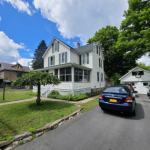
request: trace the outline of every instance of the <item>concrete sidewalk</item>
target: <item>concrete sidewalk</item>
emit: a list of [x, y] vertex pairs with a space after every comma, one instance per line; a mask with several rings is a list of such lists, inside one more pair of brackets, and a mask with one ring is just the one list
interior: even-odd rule
[[[85, 103], [92, 100], [96, 98], [98, 98], [98, 96], [93, 96], [95, 97], [91, 97], [80, 101], [72, 101], [62, 100], [50, 98], [41, 97], [41, 100], [48, 100], [60, 102], [69, 103], [75, 104], [80, 103]], [[32, 97], [34, 98], [28, 99], [15, 101], [3, 103], [0, 103], [0, 106], [12, 104], [24, 102], [34, 100], [36, 100], [37, 97]]]

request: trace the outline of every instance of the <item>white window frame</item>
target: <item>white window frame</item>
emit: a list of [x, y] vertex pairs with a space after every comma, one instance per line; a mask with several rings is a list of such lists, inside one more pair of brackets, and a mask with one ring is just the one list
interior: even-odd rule
[[[53, 58], [54, 56], [49, 57], [49, 64], [51, 66], [55, 65], [53, 64], [53, 59], [52, 59], [52, 61], [51, 61], [51, 58]], [[52, 62], [52, 63], [51, 63]]]
[[59, 51], [57, 49], [57, 43], [55, 41], [54, 46], [54, 52], [55, 52]]
[[[60, 54], [61, 61], [61, 64], [65, 64], [65, 53], [65, 52]], [[62, 58], [63, 60], [62, 55], [63, 54], [64, 54], [64, 62], [62, 62]]]
[[82, 64], [87, 64], [87, 53], [85, 54], [83, 54], [82, 57]]

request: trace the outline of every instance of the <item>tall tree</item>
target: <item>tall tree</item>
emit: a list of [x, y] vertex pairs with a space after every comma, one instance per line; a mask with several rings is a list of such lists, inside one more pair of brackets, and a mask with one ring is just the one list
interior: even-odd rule
[[147, 66], [143, 63], [137, 63], [137, 66], [146, 70], [150, 71], [150, 65], [148, 66]]
[[121, 29], [121, 33], [119, 36], [118, 41], [116, 45], [118, 50], [126, 52], [125, 58], [126, 57], [132, 57], [133, 59], [137, 59], [139, 58], [147, 52], [150, 52], [150, 0], [129, 0], [128, 3], [129, 3], [129, 7], [127, 11], [125, 11], [123, 16], [126, 18], [122, 21], [120, 28]]
[[38, 88], [38, 92], [36, 101], [38, 106], [39, 104], [40, 106], [40, 100], [41, 102], [40, 95], [40, 86], [42, 85], [51, 84], [56, 85], [60, 83], [60, 80], [55, 76], [46, 72], [36, 71], [30, 71], [29, 73], [24, 75], [24, 76], [17, 78], [13, 83], [13, 85], [17, 86], [32, 85], [37, 86]]
[[43, 68], [44, 66], [43, 58], [42, 57], [45, 52], [47, 48], [46, 44], [44, 40], [43, 39], [36, 50], [35, 48], [34, 58], [33, 59], [35, 60], [32, 61], [32, 65], [31, 65], [33, 69], [33, 70]]
[[100, 41], [101, 44], [103, 49], [104, 59], [105, 57], [104, 65], [104, 69], [106, 73], [109, 78], [113, 77], [115, 73], [121, 75], [125, 74], [128, 70], [135, 66], [135, 60], [131, 58], [124, 59], [124, 52], [120, 51], [117, 51], [116, 47], [116, 43], [118, 39], [119, 31], [116, 26], [106, 26], [106, 28], [104, 28], [104, 27], [94, 34], [93, 38], [92, 38], [88, 40], [88, 43], [93, 43], [93, 41]]

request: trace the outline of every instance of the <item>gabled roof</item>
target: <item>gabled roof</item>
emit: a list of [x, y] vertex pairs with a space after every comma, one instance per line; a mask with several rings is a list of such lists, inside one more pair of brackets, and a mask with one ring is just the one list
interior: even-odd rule
[[144, 69], [139, 67], [136, 67], [134, 68], [130, 71], [120, 78], [118, 79], [120, 80], [127, 76], [128, 75], [133, 71], [137, 69], [138, 69], [148, 72], [146, 73], [150, 73], [150, 72]]
[[[1, 66], [2, 64], [2, 69], [0, 70], [15, 70], [11, 67], [15, 65], [13, 64], [11, 64], [0, 62]], [[22, 66], [22, 71], [25, 72], [29, 72], [30, 68], [29, 70], [29, 67], [25, 66]]]
[[53, 42], [55, 41], [53, 40], [57, 40], [61, 43], [66, 47], [71, 50], [77, 53], [78, 53], [76, 50], [67, 44], [58, 39], [59, 38], [54, 37], [49, 45], [47, 49], [42, 57], [43, 58], [44, 58], [48, 51], [50, 47], [51, 47]]
[[80, 48], [75, 48], [76, 51], [80, 53], [84, 53], [92, 50], [96, 47], [99, 42], [100, 41], [96, 42], [95, 42], [91, 44], [87, 44], [87, 45], [79, 47]]

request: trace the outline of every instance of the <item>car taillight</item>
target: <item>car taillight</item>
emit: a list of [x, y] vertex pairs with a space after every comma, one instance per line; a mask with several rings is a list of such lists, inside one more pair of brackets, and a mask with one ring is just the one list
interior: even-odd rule
[[103, 99], [103, 96], [101, 95], [99, 95], [99, 99]]
[[129, 98], [126, 98], [125, 102], [133, 102], [132, 97], [127, 97]]

